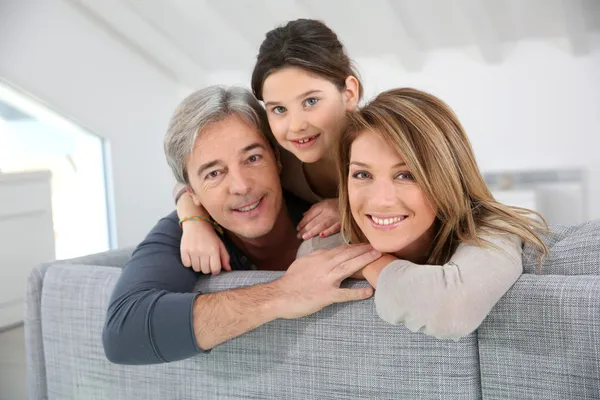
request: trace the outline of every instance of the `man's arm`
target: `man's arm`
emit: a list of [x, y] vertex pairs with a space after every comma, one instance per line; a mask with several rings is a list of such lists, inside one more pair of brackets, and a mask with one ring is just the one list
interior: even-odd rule
[[183, 266], [181, 261], [179, 248], [181, 237], [181, 232], [175, 211], [168, 216], [160, 220], [134, 252], [132, 257], [124, 267], [110, 299], [102, 337], [106, 356], [112, 362], [122, 364], [152, 364], [178, 360], [191, 357], [201, 352], [196, 343], [193, 327], [193, 306], [198, 293], [192, 292], [200, 274]]
[[340, 283], [349, 276], [381, 256], [381, 253], [374, 251], [370, 245], [344, 245], [328, 251], [320, 251], [300, 258], [292, 263], [282, 278], [272, 282], [245, 288], [204, 295], [197, 298], [194, 307], [194, 328], [199, 348], [210, 349], [228, 340], [250, 331], [266, 323], [279, 318], [292, 319], [312, 314], [333, 303], [344, 302], [369, 298], [373, 293], [372, 288], [349, 289], [340, 289]]
[[313, 313], [332, 303], [368, 298], [373, 294], [371, 289], [339, 289], [342, 280], [380, 256], [368, 246], [343, 246], [330, 251], [311, 255], [295, 261], [282, 278], [270, 283], [212, 294], [191, 293], [200, 274], [182, 266], [179, 256], [179, 240], [181, 232], [174, 212], [169, 217], [162, 219], [139, 246], [124, 269], [111, 297], [103, 333], [103, 342], [106, 355], [111, 362], [122, 364], [151, 364], [181, 360], [193, 356], [277, 318], [296, 318]]

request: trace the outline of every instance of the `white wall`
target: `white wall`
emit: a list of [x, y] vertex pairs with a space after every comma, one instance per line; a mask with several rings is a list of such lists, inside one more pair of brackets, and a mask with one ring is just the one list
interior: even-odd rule
[[[493, 65], [483, 63], [474, 49], [451, 49], [430, 53], [422, 70], [418, 72], [407, 72], [394, 60], [355, 58], [365, 86], [365, 94], [367, 99], [384, 90], [395, 87], [409, 86], [428, 91], [438, 96], [449, 104], [459, 116], [471, 140], [481, 169], [485, 172], [524, 169], [553, 169], [583, 167], [589, 175], [588, 219], [600, 218], [600, 36], [592, 36], [590, 46], [593, 50], [586, 56], [574, 57], [552, 42], [521, 42], [508, 51], [504, 63]], [[207, 81], [213, 83], [247, 84], [250, 75], [248, 71], [229, 71], [207, 76]]]
[[572, 56], [551, 42], [520, 42], [508, 53], [505, 61], [498, 65], [483, 64], [467, 50], [450, 50], [436, 52], [430, 55], [423, 70], [417, 73], [400, 71], [392, 65], [370, 60], [357, 60], [363, 72], [368, 98], [389, 87], [410, 86], [429, 91], [446, 101], [459, 116], [472, 142], [480, 167], [484, 172], [523, 169], [556, 169], [576, 167], [584, 168], [589, 175], [588, 219], [600, 218], [600, 36], [591, 36], [591, 53], [581, 57]]
[[185, 91], [180, 85], [147, 62], [98, 25], [71, 2], [60, 0], [2, 0], [0, 7], [0, 77], [39, 98], [61, 114], [73, 119], [87, 129], [107, 139], [110, 145], [112, 177], [114, 184], [114, 200], [118, 245], [125, 246], [137, 244], [161, 216], [174, 209], [170, 191], [174, 182], [165, 160], [162, 148], [162, 139], [172, 111]]

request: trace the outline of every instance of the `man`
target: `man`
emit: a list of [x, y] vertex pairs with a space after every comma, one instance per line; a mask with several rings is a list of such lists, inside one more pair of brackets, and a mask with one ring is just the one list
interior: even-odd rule
[[178, 107], [171, 121], [165, 140], [167, 159], [178, 181], [186, 184], [195, 202], [202, 204], [224, 231], [222, 238], [231, 256], [230, 264], [234, 270], [255, 269], [287, 270], [282, 278], [269, 283], [212, 294], [199, 294], [192, 291], [200, 274], [182, 265], [179, 249], [182, 232], [175, 212], [160, 220], [136, 250], [120, 276], [110, 301], [103, 333], [103, 342], [106, 355], [110, 361], [123, 364], [149, 364], [181, 360], [209, 350], [222, 343], [278, 318], [298, 318], [316, 312], [333, 303], [364, 299], [373, 295], [372, 288], [342, 289], [338, 286], [345, 279], [381, 256], [368, 245], [343, 246], [329, 251], [319, 252], [294, 260], [299, 244], [295, 229], [308, 205], [282, 191], [279, 179], [279, 165], [272, 136], [267, 133], [268, 123], [265, 111], [249, 91], [239, 88], [208, 87], [189, 96]]

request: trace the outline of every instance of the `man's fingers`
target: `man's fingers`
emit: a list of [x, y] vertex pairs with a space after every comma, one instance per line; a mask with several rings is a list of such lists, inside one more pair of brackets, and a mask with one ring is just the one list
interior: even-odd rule
[[320, 233], [320, 236], [323, 237], [328, 237], [335, 234], [340, 232], [341, 228], [341, 223], [338, 222], [331, 226], [332, 227], [327, 228]]
[[374, 291], [372, 287], [366, 287], [364, 288], [341, 288], [337, 290], [335, 295], [334, 302], [336, 303], [340, 303], [344, 302], [362, 300], [367, 299], [373, 296]]
[[326, 252], [330, 259], [330, 264], [333, 266], [337, 266], [345, 262], [368, 252], [373, 249], [371, 245], [367, 243], [361, 243], [359, 244], [346, 244], [338, 246]]
[[230, 256], [224, 244], [221, 242], [219, 245], [219, 253], [223, 269], [230, 272], [232, 269], [230, 265]]
[[337, 263], [332, 272], [337, 279], [342, 280], [350, 276], [372, 262], [376, 260], [382, 256], [382, 253], [375, 250], [371, 250], [358, 255], [340, 263]]

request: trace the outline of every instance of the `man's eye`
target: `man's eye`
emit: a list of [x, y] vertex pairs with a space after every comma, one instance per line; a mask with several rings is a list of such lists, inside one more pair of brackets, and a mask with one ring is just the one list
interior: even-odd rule
[[249, 157], [248, 160], [250, 163], [254, 163], [260, 160], [263, 157], [260, 155], [253, 155]]
[[285, 107], [281, 106], [275, 106], [277, 107], [273, 107], [272, 110], [275, 114], [281, 114], [285, 112], [286, 111]]
[[357, 172], [356, 172], [351, 176], [355, 179], [366, 179], [370, 178], [370, 174], [367, 172], [363, 171], [359, 171]]
[[216, 170], [208, 173], [205, 177], [205, 179], [213, 179], [219, 177], [222, 171]]
[[305, 106], [313, 106], [317, 104], [319, 100], [319, 99], [312, 97], [313, 98], [309, 98], [304, 101]]
[[396, 179], [405, 180], [414, 180], [414, 176], [409, 172], [401, 172], [396, 175]]

